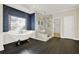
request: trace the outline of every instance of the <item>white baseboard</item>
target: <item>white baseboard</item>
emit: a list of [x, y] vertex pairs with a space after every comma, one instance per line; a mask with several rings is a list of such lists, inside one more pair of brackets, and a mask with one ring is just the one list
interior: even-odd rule
[[72, 38], [60, 37], [63, 38], [70, 39], [79, 41], [79, 39], [77, 38]]

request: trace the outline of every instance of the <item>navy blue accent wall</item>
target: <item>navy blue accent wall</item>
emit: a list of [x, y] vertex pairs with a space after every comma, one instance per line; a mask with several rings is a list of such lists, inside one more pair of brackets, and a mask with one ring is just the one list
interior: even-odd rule
[[[26, 24], [27, 26], [27, 30], [31, 30], [31, 19], [28, 19]], [[30, 18], [30, 17], [29, 16], [29, 18]]]
[[35, 30], [35, 14], [33, 13], [34, 14], [30, 14], [30, 18], [27, 22], [27, 30]]
[[31, 30], [35, 30], [35, 14], [31, 14]]
[[8, 8], [3, 6], [3, 32], [8, 32], [9, 31], [9, 27], [8, 16]]
[[9, 30], [9, 17], [8, 16], [10, 15], [18, 17], [25, 18], [26, 20], [26, 30], [34, 30], [35, 28], [35, 14], [29, 14], [18, 10], [4, 5], [3, 8], [3, 32], [8, 32]]
[[30, 14], [23, 12], [18, 10], [4, 5], [3, 8], [3, 32], [5, 32], [9, 31], [9, 19], [8, 15], [12, 15], [17, 17], [21, 17], [26, 19], [26, 26], [27, 24], [26, 28], [28, 28], [25, 30], [29, 30], [30, 27], [28, 19], [29, 21], [30, 19]]

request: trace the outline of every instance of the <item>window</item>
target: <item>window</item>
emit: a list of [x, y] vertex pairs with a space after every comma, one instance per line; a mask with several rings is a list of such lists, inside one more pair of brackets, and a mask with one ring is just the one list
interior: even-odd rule
[[13, 31], [20, 30], [24, 29], [26, 24], [25, 25], [26, 19], [24, 18], [17, 17], [15, 16], [9, 15], [9, 31]]

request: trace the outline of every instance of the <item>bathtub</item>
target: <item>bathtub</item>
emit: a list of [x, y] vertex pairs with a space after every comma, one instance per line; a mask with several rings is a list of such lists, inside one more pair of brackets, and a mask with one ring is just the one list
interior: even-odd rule
[[10, 32], [4, 32], [3, 38], [4, 40], [4, 44], [6, 44], [20, 40], [23, 41], [21, 40], [25, 40], [31, 37], [31, 36], [35, 36], [33, 35], [34, 31], [24, 31], [21, 33], [17, 33], [9, 31]]

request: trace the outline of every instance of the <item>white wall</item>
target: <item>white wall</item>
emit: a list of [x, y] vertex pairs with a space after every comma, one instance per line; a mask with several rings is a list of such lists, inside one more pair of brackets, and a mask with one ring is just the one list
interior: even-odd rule
[[74, 16], [65, 16], [63, 20], [64, 20], [64, 37], [67, 38], [71, 38], [75, 39], [75, 26], [74, 28], [75, 24], [75, 20]]
[[4, 50], [3, 43], [3, 32], [2, 34], [3, 28], [3, 5], [0, 4], [0, 50]]
[[[75, 39], [76, 41], [76, 36], [77, 34], [75, 33], [79, 32], [77, 30], [77, 24], [78, 26], [77, 22], [78, 18], [77, 20], [77, 13], [78, 13], [76, 9], [70, 9], [70, 10], [59, 12], [53, 14], [54, 17], [61, 17], [61, 29], [60, 30], [61, 38], [67, 38], [66, 35], [65, 33], [64, 35], [64, 30], [66, 29], [64, 25], [64, 18], [71, 16], [75, 17], [74, 18], [74, 32], [72, 33], [74, 33], [74, 37], [70, 37], [70, 39]], [[72, 25], [73, 25], [73, 24], [69, 24]], [[73, 18], [72, 17], [72, 19], [73, 19]], [[57, 27], [57, 29], [58, 29], [58, 28]], [[72, 29], [71, 28], [71, 30], [72, 30]], [[68, 33], [68, 32], [67, 31], [67, 33]]]
[[76, 19], [76, 26], [75, 24], [76, 27], [76, 31], [75, 29], [76, 35], [76, 40], [79, 40], [79, 8], [77, 8], [76, 13], [77, 14], [76, 17], [77, 21]]

